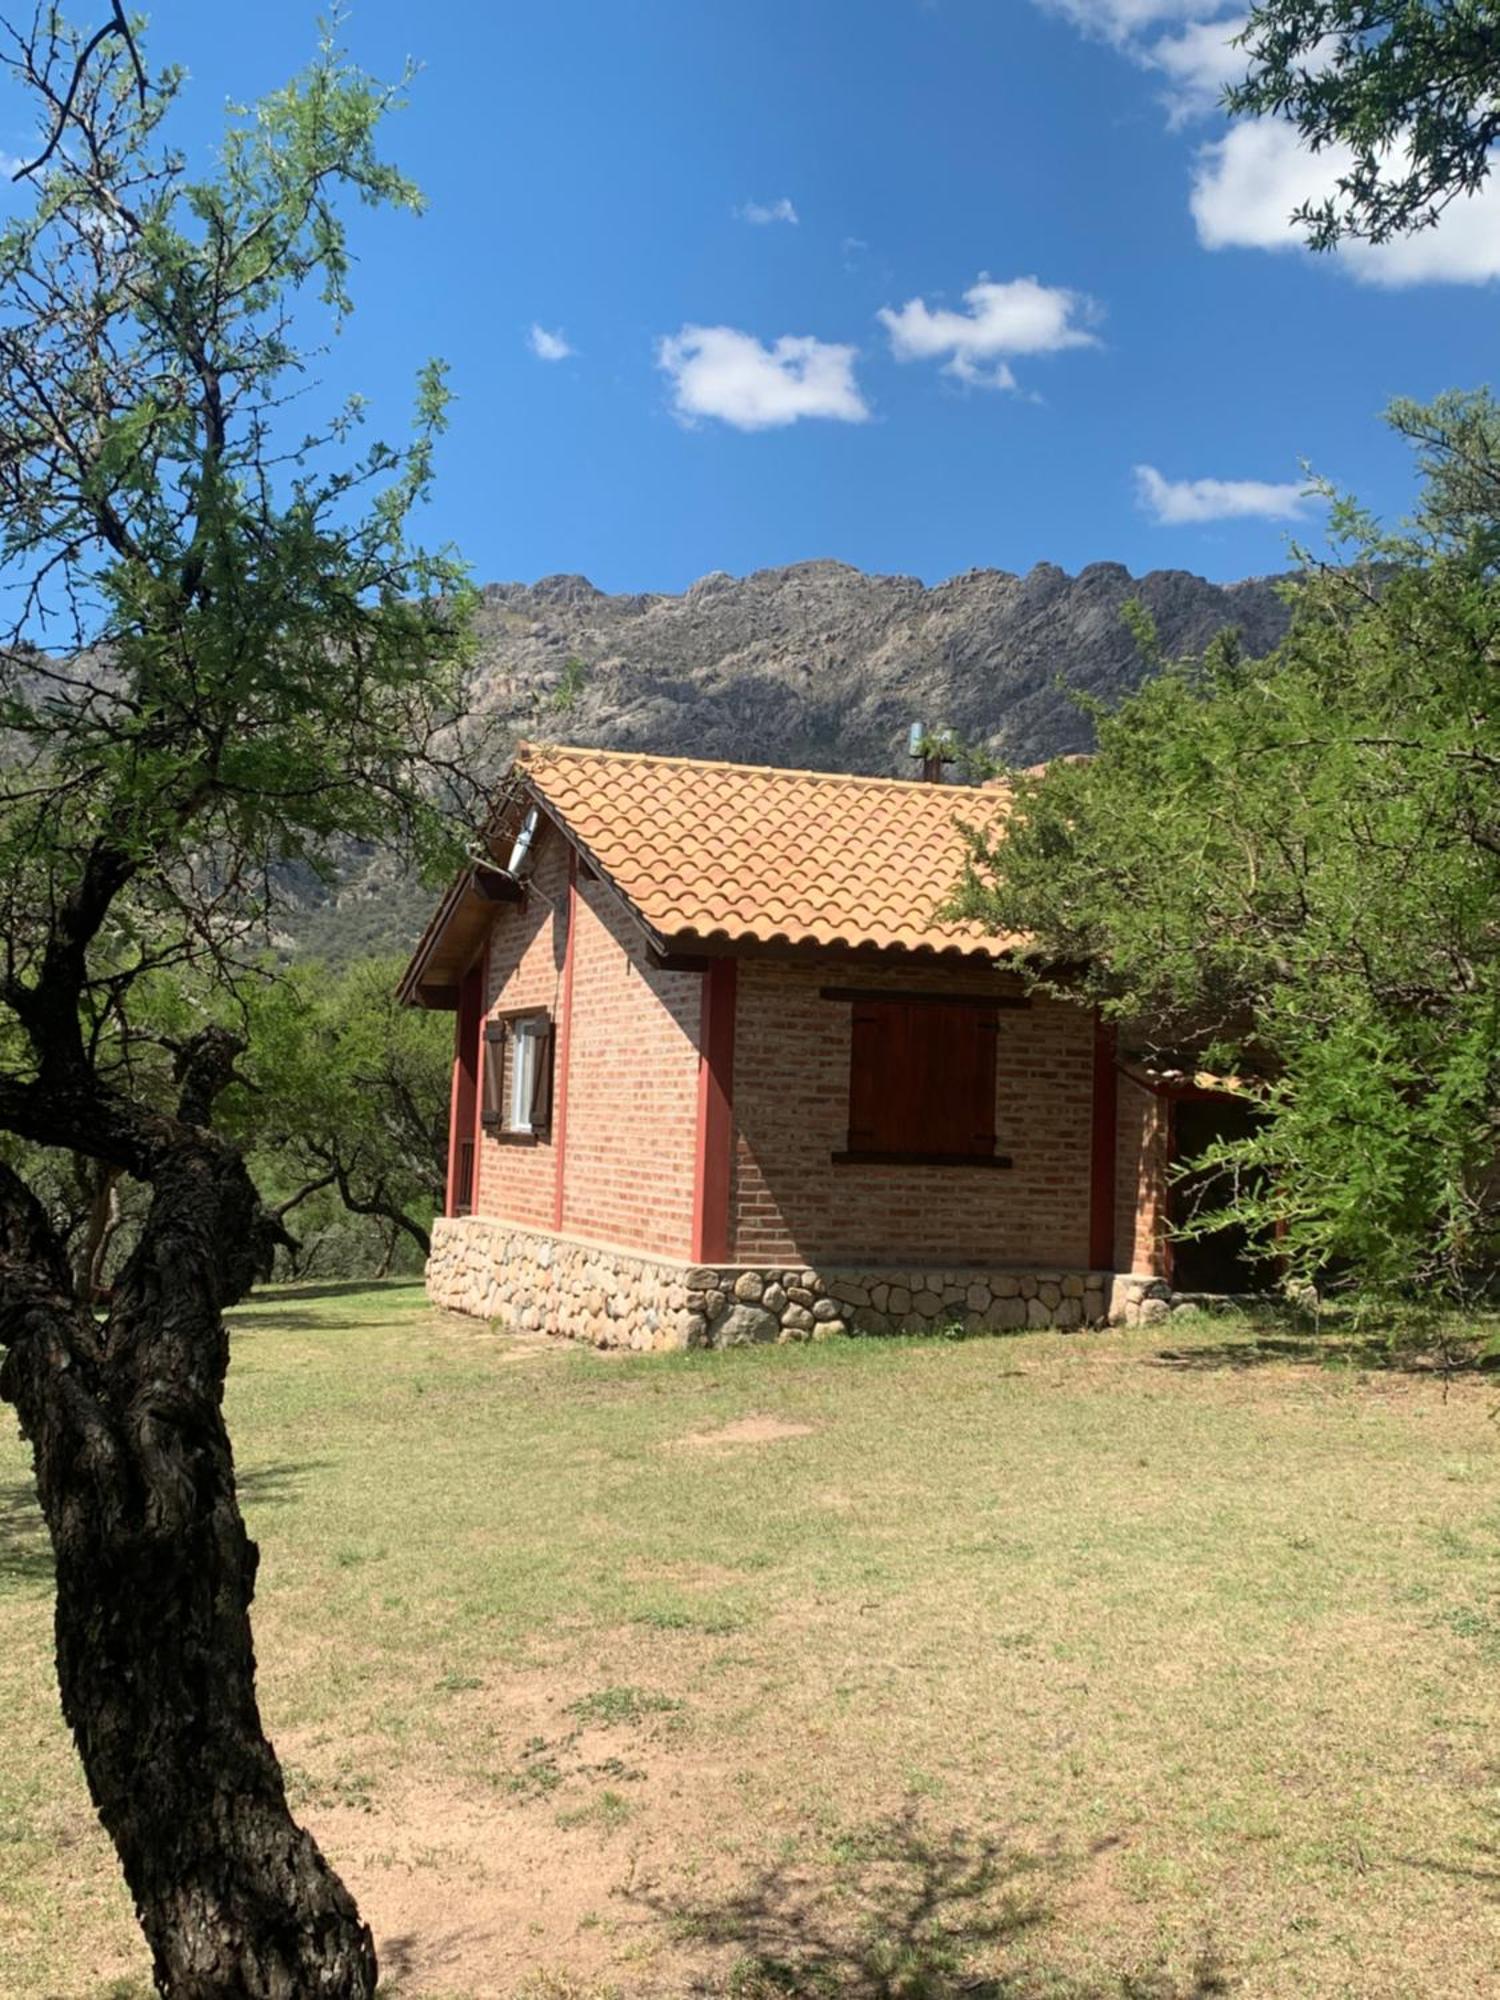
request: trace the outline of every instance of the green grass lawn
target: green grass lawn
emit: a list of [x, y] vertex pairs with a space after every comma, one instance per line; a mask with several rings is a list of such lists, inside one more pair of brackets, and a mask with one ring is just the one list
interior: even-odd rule
[[[854, 1343], [621, 1360], [504, 1336], [427, 1310], [416, 1287], [284, 1291], [238, 1313], [229, 1398], [246, 1512], [263, 1552], [257, 1623], [263, 1705], [296, 1801], [375, 1924], [391, 1996], [603, 2000], [603, 1995], [885, 1996], [885, 2000], [1189, 2000], [1189, 1996], [1472, 1996], [1491, 1992], [1500, 1946], [1495, 1745], [1500, 1708], [1500, 1437], [1487, 1381], [1320, 1364], [1313, 1350], [1205, 1321], [1123, 1334]], [[144, 1954], [58, 1717], [50, 1664], [49, 1569], [22, 1446], [0, 1440], [0, 1995], [88, 2000], [144, 1992]]]

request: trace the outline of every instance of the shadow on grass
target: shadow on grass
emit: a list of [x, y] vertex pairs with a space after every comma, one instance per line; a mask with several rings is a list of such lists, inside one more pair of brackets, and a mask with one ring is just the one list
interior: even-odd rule
[[[0, 1484], [0, 1590], [9, 1585], [50, 1584], [54, 1576], [53, 1551], [32, 1480]], [[285, 1503], [294, 1498], [304, 1478], [325, 1468], [326, 1460], [294, 1463], [277, 1463], [237, 1473], [236, 1486], [240, 1500], [258, 1508]]]
[[1472, 1882], [1487, 1892], [1485, 1900], [1489, 1902], [1500, 1900], [1500, 1811], [1480, 1808], [1481, 1815], [1489, 1830], [1485, 1836], [1472, 1838], [1466, 1843], [1471, 1860], [1461, 1861], [1404, 1855], [1395, 1857], [1401, 1865], [1417, 1871], [1441, 1875], [1453, 1880]]
[[300, 1301], [357, 1296], [363, 1294], [419, 1290], [423, 1283], [421, 1274], [414, 1274], [383, 1279], [365, 1278], [300, 1282], [295, 1281], [257, 1286], [244, 1305], [272, 1305], [282, 1299]]
[[716, 1969], [689, 1977], [681, 1993], [730, 2000], [1032, 2000], [1210, 2000], [1232, 1989], [1215, 1953], [1205, 1950], [1184, 1981], [1155, 1968], [1081, 1979], [1048, 1964], [1033, 1938], [1054, 1914], [1036, 1879], [1046, 1861], [989, 1837], [926, 1831], [908, 1811], [842, 1843], [843, 1854], [826, 1870], [795, 1862], [773, 1864], [732, 1894], [702, 1901], [682, 1892], [637, 1894], [636, 1900], [665, 1922], [677, 1937], [718, 1949]]
[[[284, 1309], [246, 1314], [243, 1307], [235, 1309], [225, 1315], [232, 1342], [238, 1343], [281, 1335], [288, 1332], [315, 1332], [321, 1334], [372, 1333], [375, 1323], [366, 1318], [343, 1318], [328, 1313], [300, 1309], [299, 1303], [289, 1301]], [[265, 1305], [280, 1307], [280, 1300], [268, 1300]]]
[[298, 1462], [278, 1462], [249, 1469], [237, 1469], [235, 1482], [238, 1499], [258, 1507], [285, 1503], [297, 1497], [301, 1485], [307, 1476], [327, 1470], [331, 1461], [310, 1460]]
[[29, 1480], [0, 1484], [0, 1589], [12, 1583], [24, 1585], [50, 1583], [54, 1573], [53, 1554], [33, 1482]]
[[1299, 1331], [1283, 1329], [1215, 1342], [1159, 1349], [1153, 1357], [1154, 1364], [1182, 1372], [1243, 1371], [1273, 1365], [1407, 1375], [1421, 1377], [1474, 1376], [1493, 1371], [1494, 1362], [1483, 1357], [1484, 1338], [1472, 1337], [1457, 1341], [1411, 1335], [1401, 1332]]

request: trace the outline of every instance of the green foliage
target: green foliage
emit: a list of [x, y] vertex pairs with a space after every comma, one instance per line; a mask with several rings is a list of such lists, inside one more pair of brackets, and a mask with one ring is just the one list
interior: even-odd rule
[[572, 655], [565, 663], [548, 703], [549, 711], [560, 716], [567, 716], [575, 710], [588, 682], [588, 669], [584, 661]]
[[[311, 963], [244, 990], [248, 1048], [241, 1067], [243, 1081], [226, 1096], [222, 1123], [246, 1146], [259, 1187], [285, 1217], [307, 1247], [320, 1242], [319, 1268], [328, 1273], [389, 1267], [397, 1235], [407, 1239], [407, 1263], [425, 1250], [427, 1231], [443, 1200], [452, 1041], [451, 1018], [400, 1006], [394, 996], [402, 961], [382, 958], [357, 962], [338, 975]], [[351, 1228], [349, 1218], [365, 1218], [366, 1229]]]
[[[327, 36], [307, 72], [251, 109], [234, 109], [213, 173], [195, 177], [167, 138], [181, 76], [168, 70], [140, 97], [117, 38], [84, 63], [66, 137], [34, 175], [35, 202], [0, 234], [0, 546], [17, 621], [0, 640], [0, 723], [10, 752], [0, 779], [0, 926], [7, 940], [0, 1017], [25, 1022], [30, 1048], [15, 1055], [22, 1076], [74, 1006], [84, 1054], [128, 1034], [136, 986], [161, 969], [191, 967], [231, 989], [262, 959], [266, 920], [296, 868], [329, 874], [355, 840], [430, 872], [454, 861], [456, 808], [479, 815], [454, 725], [464, 706], [471, 592], [458, 559], [415, 542], [410, 521], [427, 494], [447, 400], [439, 363], [420, 370], [410, 438], [360, 440], [368, 412], [355, 395], [318, 423], [301, 412], [315, 351], [298, 344], [314, 294], [338, 325], [351, 309], [344, 202], [416, 210], [418, 191], [378, 150], [378, 127], [401, 93], [364, 75]], [[61, 21], [11, 59], [20, 81], [40, 93], [44, 124], [57, 115], [46, 81], [78, 55], [82, 37]], [[59, 986], [61, 931], [86, 960], [76, 994]]]
[[1250, 59], [1247, 77], [1225, 93], [1231, 113], [1288, 118], [1313, 150], [1339, 148], [1347, 159], [1333, 195], [1297, 210], [1314, 248], [1328, 249], [1346, 235], [1378, 242], [1435, 224], [1450, 199], [1475, 191], [1489, 174], [1491, 151], [1500, 135], [1500, 9], [1493, 0], [1256, 0], [1237, 40]]
[[1493, 1282], [1500, 1260], [1500, 719], [1493, 700], [1500, 607], [1492, 492], [1500, 491], [1500, 408], [1480, 394], [1393, 414], [1420, 451], [1426, 483], [1418, 518], [1403, 534], [1383, 535], [1349, 503], [1335, 510], [1349, 560], [1336, 568], [1310, 566], [1292, 592], [1292, 631], [1269, 659], [1248, 662], [1226, 638], [1200, 662], [1167, 666], [1116, 710], [1097, 713], [1098, 757], [1015, 780], [1016, 812], [1005, 839], [977, 848], [962, 907], [1001, 928], [1031, 931], [1057, 962], [1088, 963], [1085, 983], [1135, 1038], [1263, 1074], [1267, 1116], [1253, 1137], [1212, 1149], [1218, 1196], [1200, 1223], [1284, 1229], [1274, 1248], [1293, 1278], [1325, 1278], [1335, 1267], [1372, 1290], [1457, 1297]]

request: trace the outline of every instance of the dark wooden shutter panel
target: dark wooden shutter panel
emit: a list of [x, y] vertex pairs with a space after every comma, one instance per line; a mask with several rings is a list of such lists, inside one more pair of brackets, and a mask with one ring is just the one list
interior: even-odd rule
[[993, 1011], [956, 1002], [929, 1008], [922, 1065], [925, 1100], [919, 1149], [943, 1155], [985, 1157], [994, 1153], [996, 1016]]
[[553, 1074], [555, 1035], [552, 1021], [546, 1020], [537, 1033], [530, 1114], [530, 1124], [534, 1135], [543, 1136], [550, 1131], [553, 1096]]
[[972, 1150], [984, 1157], [993, 1157], [997, 1146], [996, 1115], [997, 1053], [1000, 1021], [993, 1011], [974, 1009], [976, 1042], [972, 1105], [973, 1113]]
[[486, 1025], [484, 1037], [482, 1124], [487, 1129], [502, 1127], [504, 1122], [504, 1097], [505, 1055], [507, 1032], [504, 1022], [492, 1022]]
[[994, 1008], [943, 999], [906, 1001], [873, 995], [852, 1005], [848, 1152], [852, 1154], [949, 1160], [994, 1158], [996, 1145], [995, 1108], [998, 1022]]
[[922, 1023], [916, 1018], [922, 1010], [904, 1002], [886, 1002], [883, 1007], [885, 1035], [883, 1056], [884, 1074], [881, 1080], [882, 1117], [879, 1150], [903, 1152], [919, 1149], [923, 1145], [924, 1083], [922, 1056]]
[[848, 1149], [852, 1152], [876, 1151], [880, 1143], [881, 1115], [881, 1094], [885, 1078], [883, 1020], [886, 1009], [876, 1002], [855, 1002], [851, 1010], [851, 1044]]

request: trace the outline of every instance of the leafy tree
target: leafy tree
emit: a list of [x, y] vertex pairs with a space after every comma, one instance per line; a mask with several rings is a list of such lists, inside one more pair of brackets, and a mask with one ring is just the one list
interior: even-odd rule
[[[288, 1809], [281, 1773], [259, 1723], [249, 1613], [258, 1556], [241, 1521], [221, 1403], [229, 1347], [223, 1318], [286, 1237], [213, 1114], [243, 1048], [221, 1015], [190, 1011], [194, 981], [231, 996], [264, 955], [263, 919], [286, 863], [329, 867], [350, 836], [429, 862], [450, 854], [445, 812], [468, 756], [442, 754], [462, 698], [468, 592], [456, 562], [416, 547], [407, 524], [427, 490], [445, 401], [440, 370], [422, 375], [412, 442], [359, 444], [357, 399], [312, 431], [291, 401], [308, 390], [302, 331], [319, 297], [336, 323], [350, 308], [343, 199], [415, 210], [418, 193], [377, 151], [376, 130], [394, 99], [326, 42], [305, 75], [230, 122], [216, 166], [194, 175], [166, 137], [179, 74], [148, 75], [119, 9], [88, 39], [45, 8], [30, 29], [6, 29], [2, 60], [37, 103], [40, 133], [31, 207], [0, 234], [0, 560], [14, 613], [0, 656], [0, 1133], [130, 1179], [146, 1190], [146, 1217], [100, 1321], [75, 1283], [64, 1240], [13, 1155], [0, 1165], [0, 1391], [20, 1415], [55, 1553], [57, 1664], [62, 1700], [102, 1822], [116, 1845], [165, 1993], [179, 2000], [373, 1993], [375, 1953], [351, 1897]], [[176, 982], [184, 998], [180, 1024], [145, 1019], [144, 994]]]
[[1494, 514], [1480, 505], [1500, 471], [1500, 406], [1483, 394], [1394, 411], [1396, 426], [1417, 443], [1425, 473], [1423, 509], [1408, 531], [1385, 535], [1351, 505], [1336, 510], [1349, 561], [1307, 570], [1294, 588], [1291, 632], [1270, 658], [1250, 662], [1226, 639], [1200, 663], [1169, 664], [1115, 710], [1097, 712], [1098, 756], [1016, 781], [1016, 814], [1005, 837], [977, 850], [963, 905], [1000, 928], [1032, 931], [1055, 964], [1087, 964], [1086, 984], [1132, 1035], [1252, 1068], [1267, 1079], [1266, 1118], [1252, 1137], [1214, 1149], [1218, 1193], [1204, 1226], [1231, 1220], [1284, 1233], [1272, 1247], [1301, 1278], [1345, 1267], [1352, 1282], [1405, 1295], [1466, 1297], [1500, 1273], [1500, 717], [1493, 697], [1500, 617]]
[[1248, 73], [1224, 95], [1226, 108], [1234, 114], [1271, 115], [1291, 120], [1312, 149], [1347, 148], [1351, 159], [1332, 196], [1302, 205], [1293, 218], [1305, 226], [1314, 247], [1327, 250], [1346, 235], [1378, 242], [1435, 224], [1449, 201], [1478, 189], [1489, 175], [1491, 151], [1500, 137], [1500, 9], [1495, 0], [1256, 0], [1237, 40], [1248, 56]]
[[300, 966], [251, 995], [243, 1085], [226, 1104], [226, 1127], [240, 1138], [283, 1220], [325, 1188], [352, 1214], [375, 1219], [393, 1236], [402, 1233], [425, 1259], [430, 1247], [430, 1221], [444, 1197], [453, 1035], [448, 1017], [402, 1007], [394, 997], [402, 961], [381, 958], [359, 962], [336, 977], [317, 966]]

